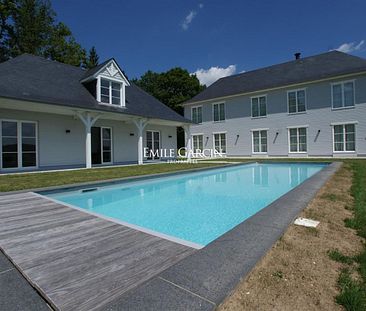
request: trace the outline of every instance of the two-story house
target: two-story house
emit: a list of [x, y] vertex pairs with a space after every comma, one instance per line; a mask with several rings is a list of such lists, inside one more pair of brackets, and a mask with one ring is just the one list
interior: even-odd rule
[[177, 140], [176, 131], [177, 126], [185, 126], [191, 123], [129, 81], [114, 59], [109, 59], [93, 69], [88, 70], [35, 56], [25, 54], [0, 64], [0, 172], [5, 173], [23, 170], [34, 170], [85, 167], [142, 162], [149, 159], [144, 152], [145, 148], [154, 152], [159, 149], [176, 149]]
[[184, 104], [185, 117], [192, 120], [195, 124], [191, 126], [190, 134], [194, 150], [213, 148], [224, 153], [228, 156], [298, 156], [302, 157], [366, 156], [366, 60], [336, 51], [326, 53], [301, 59], [299, 53], [295, 54], [295, 60], [219, 79], [205, 90]]

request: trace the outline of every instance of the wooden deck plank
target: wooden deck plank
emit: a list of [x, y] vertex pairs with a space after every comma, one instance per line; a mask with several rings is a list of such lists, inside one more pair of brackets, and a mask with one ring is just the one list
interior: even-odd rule
[[112, 301], [127, 291], [137, 286], [187, 256], [193, 253], [194, 249], [120, 225], [54, 202], [31, 193], [23, 194], [0, 196], [0, 247], [13, 261], [32, 284], [36, 286], [47, 300], [56, 308], [60, 310], [95, 310]]

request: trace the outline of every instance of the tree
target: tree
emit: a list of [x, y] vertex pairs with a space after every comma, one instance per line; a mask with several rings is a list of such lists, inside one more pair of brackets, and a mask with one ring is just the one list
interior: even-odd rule
[[[156, 98], [183, 116], [183, 110], [182, 103], [192, 98], [206, 88], [206, 85], [201, 85], [196, 75], [192, 75], [186, 70], [178, 67], [170, 69], [168, 72], [159, 73], [148, 71], [138, 79], [131, 80], [137, 85]], [[185, 146], [184, 137], [184, 132], [182, 128], [177, 128], [177, 147], [179, 148]]]
[[0, 0], [0, 62], [7, 60], [10, 57], [9, 53], [9, 49], [7, 47], [7, 43], [9, 39], [9, 33], [11, 29], [10, 18], [12, 14], [13, 11], [14, 13], [15, 6], [14, 2], [11, 0]]
[[77, 43], [70, 30], [66, 25], [60, 22], [53, 27], [49, 40], [49, 44], [43, 54], [47, 58], [49, 58], [60, 62], [65, 63], [76, 66], [80, 66], [85, 63], [86, 55], [86, 51]]
[[187, 70], [178, 67], [170, 69], [168, 72], [159, 73], [148, 71], [138, 79], [133, 80], [134, 83], [159, 100], [177, 112], [183, 115], [183, 109], [181, 104], [201, 92], [206, 86], [201, 85], [198, 79], [195, 75], [191, 75]]
[[49, 3], [45, 1], [29, 0], [14, 0], [11, 10], [10, 21], [8, 31], [8, 35], [7, 46], [11, 57], [17, 56], [23, 53], [28, 53], [36, 55], [42, 55], [47, 47], [54, 20], [54, 13], [51, 8]]
[[0, 60], [2, 61], [19, 55], [25, 53], [41, 56], [54, 60], [73, 65], [80, 66], [86, 62], [86, 52], [74, 38], [70, 29], [64, 23], [56, 22], [56, 14], [52, 8], [49, 0], [0, 0], [0, 45]]
[[99, 57], [97, 53], [96, 48], [93, 46], [89, 51], [89, 52], [84, 65], [86, 66], [84, 67], [89, 69], [94, 67], [98, 65], [99, 63]]

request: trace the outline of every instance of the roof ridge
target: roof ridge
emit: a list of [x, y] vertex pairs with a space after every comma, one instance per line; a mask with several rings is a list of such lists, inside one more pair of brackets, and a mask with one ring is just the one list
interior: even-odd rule
[[339, 53], [347, 56], [360, 58], [361, 60], [365, 60], [365, 59], [346, 53], [335, 50], [331, 50], [323, 53], [307, 56], [303, 58], [297, 59], [295, 59], [279, 63], [263, 67], [262, 67], [247, 71], [236, 74], [231, 75], [229, 76], [223, 77], [217, 80], [218, 81], [222, 79], [239, 76], [258, 71], [266, 69], [283, 65], [291, 63], [300, 62], [298, 61], [306, 60], [310, 58], [321, 56], [328, 54], [335, 53]]

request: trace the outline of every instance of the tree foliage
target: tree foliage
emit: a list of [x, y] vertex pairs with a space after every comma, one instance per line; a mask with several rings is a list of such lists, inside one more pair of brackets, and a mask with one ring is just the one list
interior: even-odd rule
[[87, 68], [92, 68], [98, 65], [99, 63], [99, 57], [97, 53], [96, 48], [93, 46], [89, 51], [89, 53], [86, 59], [85, 66]]
[[160, 100], [160, 101], [179, 113], [183, 115], [183, 109], [181, 104], [195, 96], [205, 88], [205, 86], [200, 84], [199, 80], [195, 75], [191, 75], [187, 70], [178, 67], [168, 70], [167, 72], [159, 73], [148, 71], [138, 79], [133, 80], [133, 82], [150, 94]]
[[75, 39], [70, 29], [64, 23], [56, 21], [56, 13], [52, 8], [49, 0], [0, 0], [0, 62], [24, 53], [29, 53], [35, 55], [42, 56], [50, 59], [77, 66], [83, 66], [87, 67], [86, 63], [89, 59], [85, 50]]

